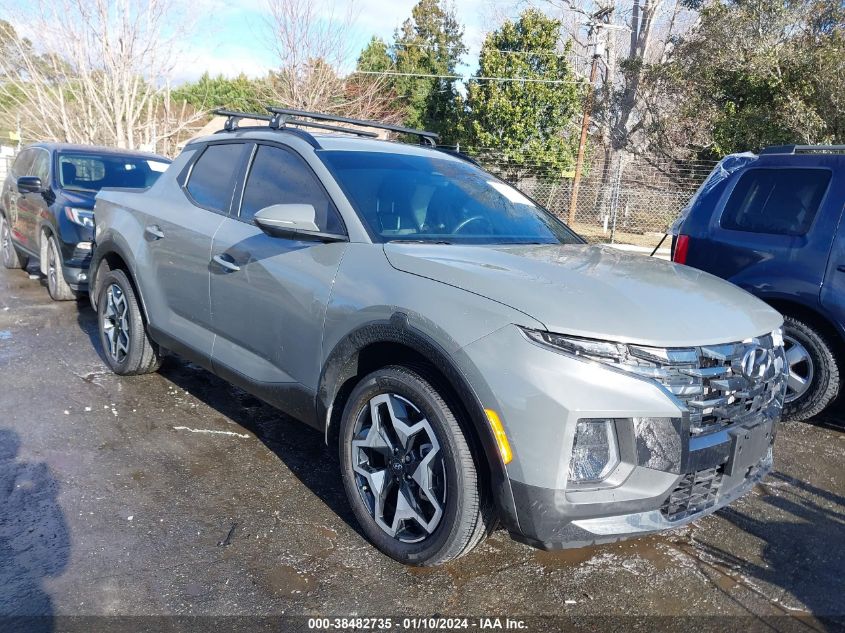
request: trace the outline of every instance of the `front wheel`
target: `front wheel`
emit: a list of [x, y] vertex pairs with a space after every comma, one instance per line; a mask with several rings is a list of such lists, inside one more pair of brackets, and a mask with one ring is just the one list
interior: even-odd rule
[[784, 404], [784, 418], [792, 420], [805, 420], [822, 412], [838, 395], [841, 385], [840, 368], [833, 346], [826, 337], [814, 327], [794, 317], [786, 315], [784, 319], [784, 346], [789, 373]]
[[134, 375], [154, 372], [160, 365], [160, 354], [157, 346], [147, 335], [138, 300], [133, 287], [122, 270], [110, 270], [98, 279], [99, 294], [97, 305], [99, 331], [106, 361], [112, 371], [120, 375]]
[[350, 395], [342, 416], [339, 445], [344, 486], [355, 515], [367, 537], [385, 554], [405, 564], [435, 565], [463, 555], [477, 545], [489, 531], [491, 521], [484, 488], [466, 438], [456, 417], [456, 411], [423, 372], [403, 366], [391, 366], [376, 371], [363, 378]]
[[58, 243], [55, 237], [51, 235], [48, 239], [47, 250], [47, 282], [48, 292], [51, 298], [56, 301], [67, 301], [76, 299], [77, 293], [73, 291], [65, 279], [62, 268], [62, 261]]

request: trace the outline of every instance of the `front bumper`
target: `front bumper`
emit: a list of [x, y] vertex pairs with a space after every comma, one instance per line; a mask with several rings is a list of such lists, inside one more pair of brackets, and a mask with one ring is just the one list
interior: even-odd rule
[[[709, 499], [704, 499], [702, 505], [675, 518], [667, 512], [670, 500], [677, 490], [683, 496], [689, 496], [687, 489], [696, 485], [688, 486], [686, 476], [677, 477], [675, 486], [668, 493], [621, 506], [615, 510], [624, 509], [623, 513], [577, 519], [570, 519], [564, 491], [538, 488], [512, 481], [514, 498], [520, 522], [520, 531], [510, 533], [514, 539], [541, 549], [554, 549], [573, 548], [611, 542], [645, 534], [678, 528], [724, 507], [749, 491], [771, 471], [773, 459], [771, 446], [761, 460], [747, 470], [730, 476], [725, 475], [721, 465], [713, 469], [719, 480], [718, 491]], [[611, 506], [606, 511], [614, 511]]]
[[[721, 508], [743, 494], [771, 470], [772, 448], [780, 411], [777, 406], [714, 432], [692, 434], [689, 409], [657, 383], [594, 363], [585, 362], [527, 342], [517, 327], [506, 327], [465, 347], [456, 355], [485, 406], [497, 410], [515, 457], [506, 466], [514, 516], [504, 516], [503, 523], [516, 539], [544, 549], [574, 547], [617, 540], [640, 534], [675, 528]], [[621, 463], [602, 484], [572, 485], [569, 481], [569, 465], [577, 420], [585, 418], [614, 418]], [[502, 366], [501, 349], [509, 350], [506, 366]]]
[[66, 282], [74, 291], [81, 292], [87, 292], [88, 286], [89, 267], [91, 260], [91, 248], [82, 248], [78, 245], [72, 245], [73, 249], [70, 252], [70, 257], [62, 261], [62, 272]]

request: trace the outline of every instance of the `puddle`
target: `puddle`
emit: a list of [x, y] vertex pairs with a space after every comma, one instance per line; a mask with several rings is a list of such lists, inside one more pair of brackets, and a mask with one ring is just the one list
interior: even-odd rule
[[264, 574], [264, 580], [267, 587], [275, 594], [291, 595], [308, 592], [312, 587], [313, 583], [311, 578], [304, 574], [299, 573], [295, 568], [287, 565], [280, 565], [272, 568]]
[[574, 568], [586, 563], [595, 558], [602, 557], [608, 561], [616, 561], [620, 564], [626, 559], [638, 558], [650, 562], [658, 572], [677, 566], [677, 560], [673, 553], [674, 547], [671, 540], [663, 536], [646, 536], [616, 543], [579, 548], [548, 551], [537, 550], [534, 555], [537, 562], [546, 567], [561, 569]]
[[9, 330], [0, 330], [0, 340], [8, 340], [12, 339], [12, 332]]

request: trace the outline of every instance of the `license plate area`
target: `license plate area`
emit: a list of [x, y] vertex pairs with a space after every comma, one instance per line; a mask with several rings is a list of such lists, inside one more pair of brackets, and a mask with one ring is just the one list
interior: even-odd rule
[[730, 429], [731, 443], [730, 456], [725, 466], [725, 472], [726, 476], [745, 475], [749, 467], [756, 465], [764, 457], [772, 439], [773, 423], [769, 420], [750, 425], [746, 425]]

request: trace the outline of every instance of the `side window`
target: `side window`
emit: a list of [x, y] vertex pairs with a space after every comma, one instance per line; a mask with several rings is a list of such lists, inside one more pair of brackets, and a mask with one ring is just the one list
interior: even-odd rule
[[35, 158], [34, 159], [28, 175], [34, 176], [40, 178], [45, 187], [49, 185], [49, 178], [50, 172], [49, 168], [50, 158], [50, 154], [45, 150], [36, 150]]
[[336, 209], [318, 180], [302, 158], [289, 151], [274, 146], [260, 145], [252, 165], [245, 187], [239, 218], [249, 222], [260, 209], [277, 204], [309, 204], [314, 207], [316, 214], [316, 223], [320, 231], [331, 233], [343, 233], [344, 229]]
[[750, 232], [796, 236], [805, 235], [811, 226], [829, 184], [832, 172], [821, 169], [771, 169], [761, 168], [749, 170], [741, 176], [725, 206], [721, 219], [722, 228]]
[[200, 206], [222, 213], [228, 212], [233, 192], [235, 178], [240, 167], [245, 143], [228, 143], [208, 146], [193, 166], [186, 188], [192, 199]]
[[17, 157], [13, 165], [13, 171], [16, 177], [19, 177], [28, 175], [29, 169], [32, 165], [35, 151], [34, 149], [24, 149]]

